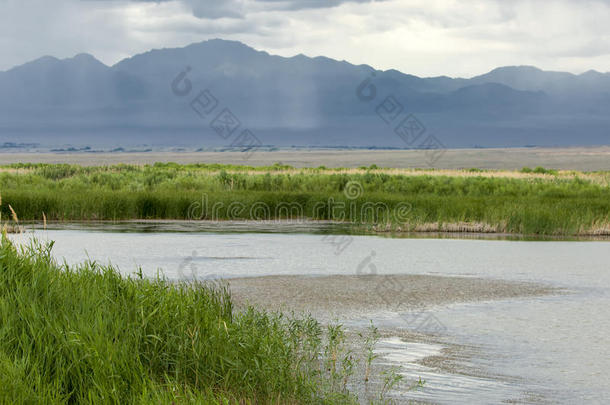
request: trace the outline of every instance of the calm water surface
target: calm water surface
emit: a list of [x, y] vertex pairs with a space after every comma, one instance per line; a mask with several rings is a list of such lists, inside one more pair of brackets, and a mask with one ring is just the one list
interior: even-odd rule
[[[490, 278], [537, 282], [568, 289], [568, 295], [444, 306], [434, 309], [436, 316], [447, 328], [446, 341], [479, 346], [485, 355], [473, 361], [475, 366], [498, 374], [520, 377], [512, 383], [458, 376], [448, 378], [409, 361], [409, 348], [419, 353], [438, 350], [434, 347], [402, 346], [400, 342], [388, 341], [382, 344], [388, 361], [400, 362], [401, 354], [409, 377], [421, 376], [428, 381], [427, 387], [408, 396], [443, 403], [497, 403], [509, 398], [523, 398], [524, 392], [543, 393], [542, 403], [608, 403], [610, 397], [610, 242], [517, 241], [430, 239], [396, 239], [371, 236], [357, 236], [333, 241], [316, 234], [301, 234], [190, 232], [177, 233], [157, 232], [140, 233], [106, 232], [91, 230], [35, 231], [37, 238], [57, 241], [54, 248], [55, 256], [73, 264], [88, 259], [117, 265], [124, 274], [132, 273], [140, 266], [145, 275], [153, 276], [160, 272], [167, 278], [248, 277], [271, 275], [302, 275], [355, 274], [358, 269], [366, 271], [375, 270], [379, 274], [420, 274]], [[401, 327], [399, 318], [394, 319], [391, 314], [375, 321]], [[349, 242], [339, 253], [337, 242]]]

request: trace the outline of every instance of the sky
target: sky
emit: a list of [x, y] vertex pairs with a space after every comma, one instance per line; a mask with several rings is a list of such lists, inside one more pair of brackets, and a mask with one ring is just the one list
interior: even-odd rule
[[79, 53], [90, 53], [106, 64], [111, 65], [126, 57], [155, 48], [179, 47], [213, 38], [239, 40], [257, 49], [284, 56], [293, 56], [300, 53], [310, 56], [322, 55], [356, 64], [367, 64], [379, 69], [393, 69], [424, 77], [444, 75], [455, 77], [470, 77], [487, 72], [499, 66], [533, 65], [543, 69], [581, 73], [592, 69], [605, 72], [610, 70], [610, 0], [287, 0], [0, 0], [0, 71], [46, 55], [67, 58]]

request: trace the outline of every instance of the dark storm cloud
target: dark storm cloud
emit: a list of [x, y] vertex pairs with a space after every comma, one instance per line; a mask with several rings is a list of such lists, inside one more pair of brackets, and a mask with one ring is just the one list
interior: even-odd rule
[[[182, 2], [191, 8], [194, 16], [198, 18], [212, 19], [227, 18], [243, 18], [245, 13], [244, 6], [245, 1], [241, 0], [121, 0], [126, 2], [141, 3], [157, 3]], [[116, 0], [80, 0], [83, 1], [118, 1]]]
[[338, 6], [344, 3], [369, 3], [377, 1], [384, 1], [382, 0], [295, 0], [255, 0], [260, 3], [266, 3], [273, 6], [276, 10], [298, 10], [316, 8], [330, 8]]
[[261, 9], [268, 11], [295, 11], [307, 9], [324, 8], [331, 8], [336, 7], [344, 3], [370, 3], [376, 1], [385, 1], [383, 0], [130, 0], [133, 2], [140, 2], [159, 3], [173, 1], [180, 1], [188, 5], [192, 10], [195, 17], [208, 19], [231, 18], [242, 18], [249, 13]]

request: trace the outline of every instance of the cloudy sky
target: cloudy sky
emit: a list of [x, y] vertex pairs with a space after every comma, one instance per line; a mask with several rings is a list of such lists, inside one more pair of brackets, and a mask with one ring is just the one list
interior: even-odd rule
[[592, 69], [605, 72], [610, 70], [610, 0], [388, 0], [380, 1], [358, 0], [112, 0], [0, 0], [0, 71], [44, 55], [69, 57], [82, 52], [91, 53], [106, 64], [113, 64], [123, 58], [154, 48], [177, 47], [212, 38], [239, 40], [255, 48], [285, 56], [301, 53], [311, 56], [323, 55], [357, 64], [365, 63], [380, 69], [396, 69], [421, 76], [443, 75], [469, 77], [506, 65], [533, 65], [549, 70], [561, 70], [579, 73]]

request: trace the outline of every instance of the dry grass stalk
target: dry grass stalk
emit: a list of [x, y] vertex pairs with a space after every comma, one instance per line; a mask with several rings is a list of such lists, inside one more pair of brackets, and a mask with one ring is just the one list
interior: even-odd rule
[[590, 236], [610, 236], [610, 224], [607, 220], [603, 222], [599, 221], [595, 222], [589, 229], [585, 230], [581, 230], [580, 234]]
[[377, 232], [410, 232], [433, 233], [437, 232], [460, 233], [501, 233], [505, 231], [505, 227], [503, 224], [493, 225], [485, 223], [457, 222], [459, 223], [443, 223], [436, 222], [432, 223], [412, 224], [404, 224], [403, 226], [393, 227], [389, 224], [376, 226], [372, 229]]
[[16, 213], [10, 204], [8, 205], [10, 212], [11, 212], [13, 221], [17, 224], [19, 223], [19, 221]]

